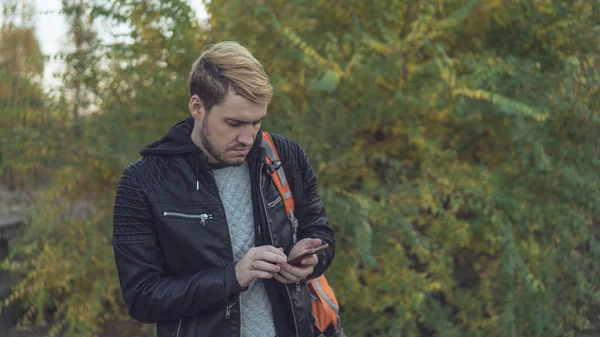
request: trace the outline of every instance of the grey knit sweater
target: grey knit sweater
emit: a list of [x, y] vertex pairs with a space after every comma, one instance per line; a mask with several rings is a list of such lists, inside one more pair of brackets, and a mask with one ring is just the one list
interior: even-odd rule
[[[255, 245], [255, 237], [251, 193], [251, 185], [248, 165], [246, 163], [237, 167], [229, 167], [213, 170], [216, 181], [225, 210], [232, 242], [234, 257], [236, 261], [240, 260], [247, 251]], [[242, 337], [253, 337], [276, 336], [273, 319], [272, 308], [262, 280], [255, 280], [250, 285], [248, 289], [240, 294], [241, 306], [241, 317]]]

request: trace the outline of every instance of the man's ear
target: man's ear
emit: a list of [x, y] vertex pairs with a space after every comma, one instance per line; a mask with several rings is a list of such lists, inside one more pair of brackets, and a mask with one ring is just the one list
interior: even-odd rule
[[205, 112], [204, 105], [203, 105], [201, 100], [198, 95], [191, 96], [191, 97], [188, 105], [191, 116], [196, 120], [201, 120], [204, 116]]

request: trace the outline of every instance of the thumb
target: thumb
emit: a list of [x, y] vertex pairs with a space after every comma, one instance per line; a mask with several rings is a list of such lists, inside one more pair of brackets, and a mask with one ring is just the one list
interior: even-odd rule
[[321, 239], [315, 238], [311, 238], [313, 239], [308, 239], [305, 244], [305, 247], [308, 249], [319, 247], [322, 243]]

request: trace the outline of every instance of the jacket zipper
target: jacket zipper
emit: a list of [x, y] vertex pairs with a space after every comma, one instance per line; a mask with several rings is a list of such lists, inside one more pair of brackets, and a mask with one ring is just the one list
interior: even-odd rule
[[226, 307], [225, 319], [230, 319], [231, 315], [230, 316], [231, 312], [231, 307], [236, 304], [234, 303], [231, 304], [227, 306]]
[[[243, 336], [243, 332], [242, 329], [243, 329], [241, 321], [242, 319], [242, 311], [241, 300], [241, 296], [239, 293], [238, 297], [238, 301], [240, 304], [240, 311], [239, 309], [240, 315], [240, 325], [239, 323], [240, 336]], [[231, 317], [231, 308], [237, 303], [233, 303], [225, 307], [226, 308], [225, 319], [229, 320]]]
[[[211, 170], [210, 172], [212, 179], [213, 186], [216, 193], [216, 196], [219, 202], [223, 216], [227, 225], [227, 231], [226, 231], [228, 239], [229, 245], [232, 261], [235, 259], [234, 255], [231, 236], [229, 232], [229, 227], [227, 217], [223, 203], [216, 182], [214, 175], [214, 174]], [[211, 214], [211, 218], [212, 220], [212, 216]]]
[[190, 214], [186, 214], [175, 212], [166, 212], [166, 211], [162, 213], [165, 216], [178, 217], [194, 219], [199, 219], [201, 220], [201, 224], [204, 225], [206, 224], [206, 220], [212, 220], [214, 215], [210, 214], [205, 214], [205, 213], [197, 215]]
[[[219, 191], [213, 171], [209, 171], [212, 178], [212, 182], [216, 196], [219, 202], [223, 216], [227, 225], [227, 229], [226, 231], [228, 239], [232, 262], [233, 262], [235, 258], [233, 250], [232, 240], [231, 235], [229, 231], [229, 226], [225, 210], [222, 199], [220, 195]], [[241, 323], [241, 295], [238, 295], [238, 300], [240, 312], [240, 318], [238, 322], [239, 324], [240, 337], [242, 336], [241, 331], [242, 328]], [[234, 303], [226, 307], [226, 314], [224, 318], [229, 319], [231, 315], [231, 307], [237, 303]]]
[[242, 311], [241, 298], [241, 294], [238, 294], [238, 302], [240, 303], [239, 307], [240, 317], [239, 322], [240, 332], [240, 337], [243, 336], [243, 331], [242, 318], [243, 320]]
[[[266, 204], [262, 190], [262, 181], [263, 177], [262, 176], [263, 164], [261, 163], [259, 171], [259, 184], [258, 188], [261, 196], [261, 201], [267, 222], [268, 233], [271, 241], [270, 243], [273, 244], [272, 230], [270, 224], [271, 220], [270, 219], [267, 211]], [[288, 296], [290, 303], [291, 309], [293, 316], [295, 330], [297, 336], [300, 334], [298, 329], [296, 315], [293, 306], [293, 302], [289, 290], [287, 286], [285, 286], [286, 292]]]
[[179, 319], [176, 335], [176, 337], [180, 337], [181, 328], [182, 324], [182, 319]]

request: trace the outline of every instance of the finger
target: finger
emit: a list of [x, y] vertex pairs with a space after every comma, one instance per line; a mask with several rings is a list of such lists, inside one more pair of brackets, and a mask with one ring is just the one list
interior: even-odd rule
[[275, 264], [281, 264], [286, 263], [287, 259], [286, 255], [275, 254], [271, 251], [267, 251], [261, 251], [255, 254], [254, 259], [256, 260], [260, 260], [268, 262]]
[[279, 265], [260, 260], [256, 260], [251, 263], [251, 269], [254, 270], [264, 271], [272, 273], [278, 273], [281, 269]]
[[260, 247], [264, 247], [266, 251], [272, 252], [279, 255], [284, 256], [285, 256], [284, 250], [281, 247], [277, 248], [271, 245], [267, 245], [263, 246]]
[[315, 248], [321, 246], [323, 244], [321, 239], [316, 238], [312, 238], [314, 239], [311, 239], [311, 243], [312, 247], [310, 248]]
[[274, 274], [266, 271], [258, 270], [252, 270], [252, 277], [255, 279], [269, 279], [273, 278]]
[[279, 273], [281, 276], [288, 280], [287, 284], [288, 283], [291, 283], [300, 281], [302, 278], [296, 275], [295, 275], [288, 271], [282, 269]]
[[302, 267], [306, 267], [310, 266], [311, 267], [315, 266], [318, 262], [318, 258], [316, 255], [316, 254], [305, 258], [301, 261], [301, 265]]
[[285, 271], [296, 277], [300, 279], [304, 279], [305, 278], [312, 273], [314, 269], [314, 265], [302, 266], [296, 267], [296, 266], [285, 264], [286, 265], [282, 265], [282, 272]]
[[281, 269], [293, 274], [296, 275], [300, 276], [303, 272], [302, 269], [307, 267], [297, 266], [291, 265], [286, 263], [281, 266], [282, 267]]
[[285, 284], [294, 283], [294, 281], [286, 278], [280, 274], [274, 274], [273, 277], [278, 281]]
[[304, 272], [299, 268], [293, 268], [293, 270], [282, 268], [280, 272], [278, 273], [282, 275], [282, 276], [295, 282], [299, 281], [303, 278]]
[[310, 276], [313, 272], [314, 271], [314, 267], [313, 266], [309, 266], [304, 269], [303, 270], [303, 274], [301, 278], [304, 279], [305, 279]]
[[314, 254], [307, 256], [300, 260], [300, 261], [290, 264], [288, 261], [288, 264], [294, 267], [302, 268], [306, 266], [313, 266], [317, 264], [319, 260], [317, 254]]
[[254, 252], [255, 256], [260, 256], [260, 254], [264, 254], [264, 253], [268, 252], [272, 254], [281, 256], [285, 258], [287, 258], [287, 257], [283, 251], [283, 249], [276, 248], [272, 246], [268, 245], [263, 246], [255, 247], [253, 249], [253, 254]]
[[301, 240], [304, 241], [303, 244], [306, 249], [310, 249], [318, 247], [322, 245], [322, 243], [321, 239], [315, 238], [308, 238]]

